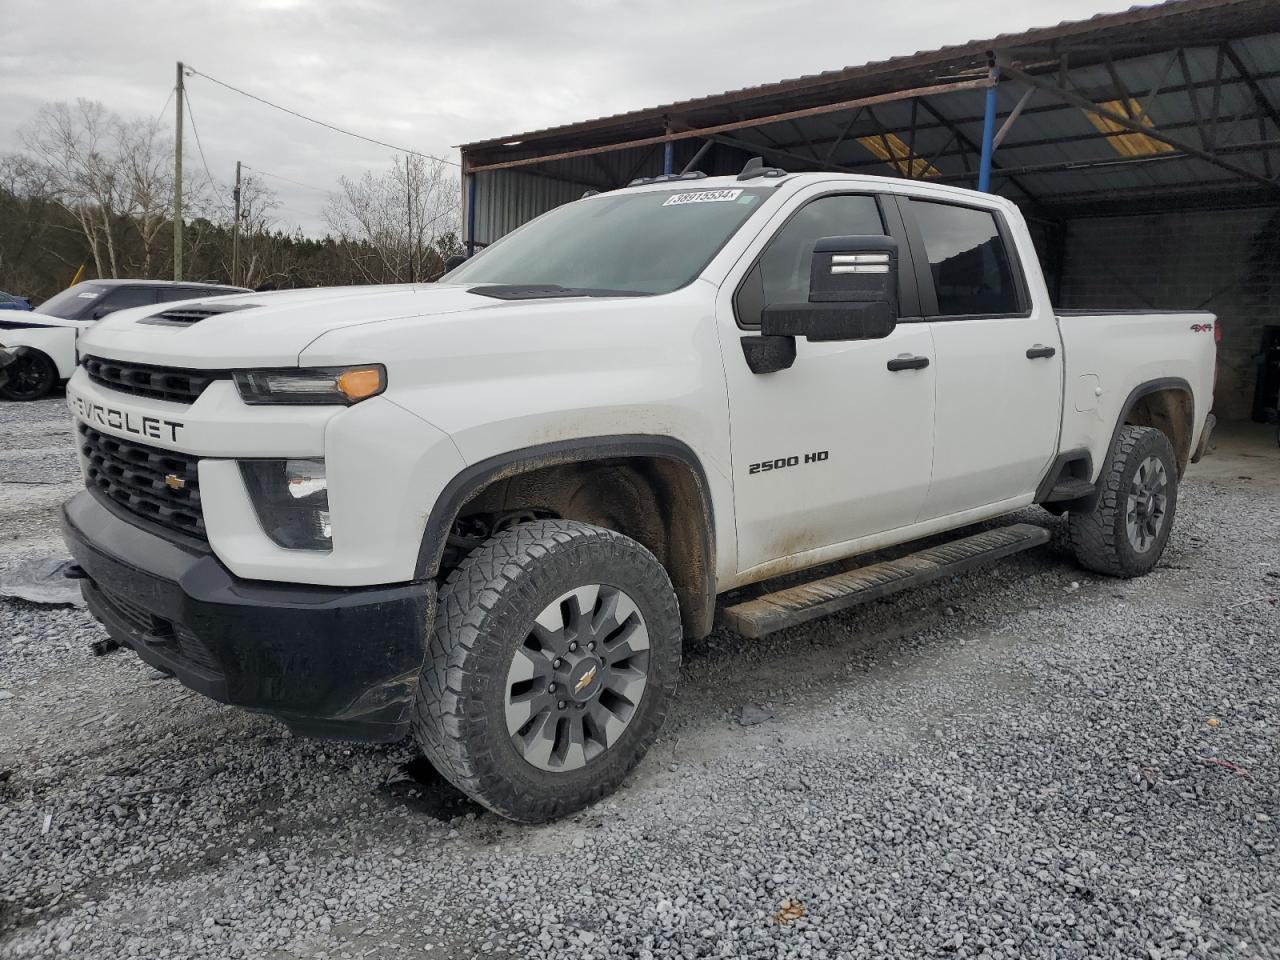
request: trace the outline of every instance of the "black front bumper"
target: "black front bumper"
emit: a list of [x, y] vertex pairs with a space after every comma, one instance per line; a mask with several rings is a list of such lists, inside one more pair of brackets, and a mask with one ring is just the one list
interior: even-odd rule
[[90, 611], [103, 623], [112, 638], [136, 651], [148, 664], [173, 673], [185, 686], [220, 702], [274, 715], [299, 734], [387, 742], [407, 734], [409, 710], [424, 657], [435, 600], [435, 584], [430, 581], [391, 586], [342, 588], [246, 581], [233, 576], [207, 549], [181, 544], [138, 527], [86, 490], [67, 502], [63, 512], [63, 535], [73, 557], [86, 574], [81, 586]]

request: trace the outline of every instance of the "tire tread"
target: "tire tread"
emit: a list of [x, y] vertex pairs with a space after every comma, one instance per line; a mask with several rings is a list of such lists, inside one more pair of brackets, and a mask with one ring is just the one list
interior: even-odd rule
[[[667, 600], [662, 616], [679, 625], [678, 602], [664, 569], [643, 546], [615, 531], [577, 521], [548, 519], [513, 526], [491, 538], [469, 554], [449, 576], [440, 591], [438, 605], [411, 719], [412, 731], [425, 756], [444, 777], [469, 796], [498, 813], [516, 820], [535, 822], [557, 818], [611, 793], [656, 737], [675, 686], [674, 675], [659, 700], [659, 709], [643, 734], [638, 755], [620, 776], [604, 778], [585, 794], [536, 800], [510, 792], [496, 779], [486, 754], [476, 752], [474, 738], [467, 736], [469, 715], [479, 712], [480, 701], [469, 699], [467, 678], [482, 657], [494, 655], [494, 643], [485, 648], [487, 629], [502, 606], [517, 598], [530, 570], [567, 546], [634, 557], [638, 550], [647, 558], [657, 592]], [[675, 653], [678, 674], [678, 635]]]

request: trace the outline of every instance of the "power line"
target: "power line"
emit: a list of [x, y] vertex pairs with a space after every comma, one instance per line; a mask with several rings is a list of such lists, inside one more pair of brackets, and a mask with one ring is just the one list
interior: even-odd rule
[[245, 169], [307, 189], [322, 193], [328, 194], [333, 192], [332, 190], [321, 188], [295, 180], [254, 167], [246, 163], [241, 163]]
[[459, 162], [395, 145], [350, 131], [283, 106], [234, 86], [186, 65], [189, 74], [200, 76], [216, 84], [243, 96], [298, 118], [350, 137], [394, 150], [406, 154], [460, 167]]
[[194, 117], [194, 113], [188, 95], [184, 89], [183, 97], [186, 104], [188, 117], [190, 121], [204, 169], [211, 183], [214, 183], [214, 178], [207, 163]]
[[156, 123], [159, 123], [163, 117], [168, 107], [174, 96], [175, 88], [171, 87], [168, 95], [161, 109], [157, 115]]

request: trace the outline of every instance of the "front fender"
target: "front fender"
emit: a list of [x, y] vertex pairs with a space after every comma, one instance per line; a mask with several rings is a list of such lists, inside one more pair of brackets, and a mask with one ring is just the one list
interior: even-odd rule
[[72, 328], [20, 323], [5, 323], [0, 329], [0, 346], [13, 350], [22, 347], [40, 351], [52, 359], [57, 369], [59, 378], [65, 381], [74, 373], [76, 362], [75, 355], [76, 331]]

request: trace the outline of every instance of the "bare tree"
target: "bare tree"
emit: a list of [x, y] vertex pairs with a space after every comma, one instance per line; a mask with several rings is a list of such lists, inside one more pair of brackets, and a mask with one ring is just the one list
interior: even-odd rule
[[122, 205], [122, 180], [117, 147], [118, 119], [100, 103], [79, 99], [74, 104], [56, 103], [45, 105], [22, 135], [23, 144], [45, 164], [52, 195], [76, 220], [86, 239], [99, 276], [118, 276], [119, 266], [116, 253], [116, 219]]
[[260, 179], [251, 174], [241, 181], [241, 235], [245, 240], [243, 255], [243, 285], [256, 288], [271, 279], [276, 272], [268, 262], [269, 248], [264, 249], [265, 245], [255, 242], [259, 238], [268, 236], [275, 225], [275, 211], [279, 206], [279, 196]]
[[459, 224], [458, 181], [444, 162], [418, 156], [395, 157], [392, 168], [378, 176], [368, 171], [357, 181], [341, 178], [339, 191], [331, 195], [324, 214], [327, 225], [343, 243], [358, 271], [368, 283], [419, 279], [441, 260], [440, 252], [457, 234]]
[[152, 277], [155, 269], [157, 243], [166, 227], [172, 222], [173, 188], [173, 142], [162, 134], [158, 123], [150, 120], [117, 121], [117, 146], [123, 184], [123, 198], [130, 221], [138, 233], [143, 249], [142, 276]]

